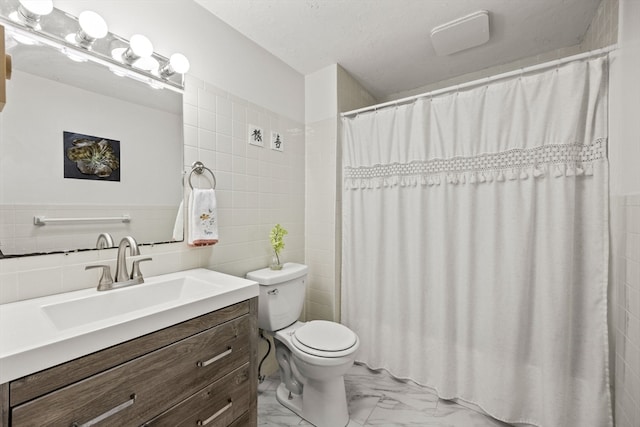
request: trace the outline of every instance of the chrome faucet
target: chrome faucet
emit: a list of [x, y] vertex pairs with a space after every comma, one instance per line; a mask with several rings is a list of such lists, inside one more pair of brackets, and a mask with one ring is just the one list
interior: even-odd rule
[[111, 248], [115, 245], [114, 244], [112, 236], [108, 233], [100, 233], [100, 234], [97, 239], [96, 244], [96, 249], [102, 249]]
[[116, 282], [125, 282], [131, 279], [131, 277], [128, 272], [126, 262], [126, 248], [129, 247], [131, 256], [135, 256], [140, 255], [139, 249], [137, 243], [134, 238], [130, 236], [125, 236], [120, 242], [118, 246], [117, 258], [116, 271], [115, 269]]
[[[139, 267], [139, 264], [144, 261], [149, 261], [153, 258], [137, 258], [133, 262], [131, 275], [128, 271], [126, 261], [126, 251], [129, 247], [130, 256], [139, 256], [140, 252], [136, 240], [130, 236], [125, 236], [120, 242], [118, 246], [117, 259], [115, 274], [115, 283], [111, 277], [109, 265], [92, 265], [84, 267], [86, 270], [94, 268], [102, 268], [103, 270], [97, 290], [102, 291], [137, 284], [144, 283], [144, 279]], [[98, 241], [100, 242], [100, 236]]]

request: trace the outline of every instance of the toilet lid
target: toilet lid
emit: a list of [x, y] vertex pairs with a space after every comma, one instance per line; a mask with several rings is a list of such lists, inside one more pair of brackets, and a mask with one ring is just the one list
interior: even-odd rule
[[[340, 352], [348, 349], [354, 346], [357, 341], [357, 337], [355, 333], [345, 326], [338, 323], [320, 320], [307, 322], [303, 327], [297, 329], [294, 333], [294, 345], [300, 347], [298, 343], [307, 348], [323, 352]], [[299, 349], [306, 351], [304, 347]]]

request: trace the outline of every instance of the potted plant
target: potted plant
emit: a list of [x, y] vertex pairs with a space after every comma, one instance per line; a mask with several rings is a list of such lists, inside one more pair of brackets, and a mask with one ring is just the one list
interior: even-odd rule
[[276, 224], [270, 231], [270, 242], [274, 252], [270, 266], [271, 270], [278, 270], [282, 269], [282, 265], [280, 261], [279, 254], [282, 249], [284, 249], [284, 236], [288, 234], [288, 231], [281, 226], [280, 224]]

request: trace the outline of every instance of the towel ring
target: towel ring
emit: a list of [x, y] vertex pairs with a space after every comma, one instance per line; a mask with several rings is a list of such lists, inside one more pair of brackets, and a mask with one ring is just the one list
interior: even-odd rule
[[213, 178], [213, 182], [212, 189], [216, 189], [216, 178], [214, 173], [200, 161], [197, 161], [192, 164], [192, 169], [189, 175], [188, 180], [190, 188], [193, 190], [194, 187], [193, 187], [191, 179], [194, 172], [199, 175], [203, 174], [205, 170], [209, 172]]

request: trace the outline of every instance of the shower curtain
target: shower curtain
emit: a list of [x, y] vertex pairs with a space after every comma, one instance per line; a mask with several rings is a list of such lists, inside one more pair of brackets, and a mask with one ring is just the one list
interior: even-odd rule
[[612, 425], [609, 390], [606, 306], [608, 244], [607, 167], [607, 58], [565, 64], [550, 70], [453, 93], [343, 119], [343, 218], [342, 321], [359, 335], [362, 344], [357, 359], [372, 368], [384, 368], [397, 377], [410, 379], [435, 389], [441, 398], [466, 402], [505, 422], [544, 427], [606, 427]]

